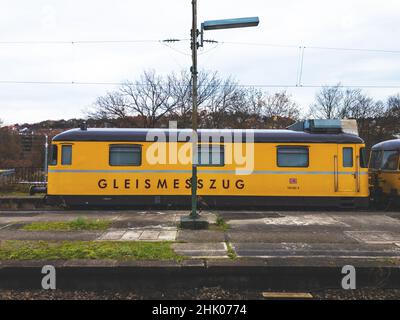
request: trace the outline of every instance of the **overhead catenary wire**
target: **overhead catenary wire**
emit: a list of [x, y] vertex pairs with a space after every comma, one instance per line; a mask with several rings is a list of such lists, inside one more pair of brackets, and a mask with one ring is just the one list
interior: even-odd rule
[[301, 45], [295, 45], [275, 44], [271, 43], [253, 42], [246, 42], [224, 41], [219, 42], [225, 44], [237, 45], [256, 46], [260, 46], [280, 48], [289, 48], [298, 49], [299, 47], [303, 47], [306, 49], [324, 50], [341, 51], [356, 51], [360, 52], [381, 53], [396, 54], [400, 54], [400, 50], [379, 49], [365, 48], [340, 47], [332, 47], [318, 46], [299, 44]]
[[32, 41], [0, 41], [0, 45], [6, 46], [7, 45], [60, 45], [83, 44], [115, 44], [144, 43], [156, 43], [161, 40], [73, 40], [69, 41], [65, 40], [58, 41], [60, 40], [50, 41], [34, 40]]
[[[319, 88], [333, 86], [337, 86], [337, 83], [331, 84], [321, 81], [324, 84], [303, 84], [302, 79], [304, 64], [305, 49], [324, 50], [353, 51], [381, 53], [391, 53], [400, 54], [400, 51], [396, 50], [367, 49], [359, 48], [322, 47], [320, 46], [305, 46], [251, 42], [220, 41], [212, 40], [206, 40], [203, 42], [214, 44], [212, 48], [200, 54], [205, 54], [216, 49], [222, 44], [246, 45], [253, 46], [261, 46], [285, 48], [297, 48], [299, 51], [299, 57], [296, 84], [284, 84], [280, 83], [264, 84], [236, 84], [240, 87], [269, 88]], [[186, 56], [190, 56], [189, 54], [173, 47], [171, 44], [183, 41], [190, 41], [190, 39], [184, 39], [171, 38], [160, 40], [143, 39], [129, 40], [88, 40], [66, 41], [13, 41], [0, 41], [0, 45], [14, 45], [37, 44], [68, 44], [73, 46], [81, 44], [105, 44], [154, 43], [158, 43], [178, 53]], [[125, 82], [103, 81], [105, 82], [93, 81], [46, 81], [14, 80], [5, 79], [0, 81], [0, 85], [12, 84], [39, 85], [63, 85], [86, 86], [92, 85], [105, 86], [116, 86], [123, 85]], [[400, 89], [400, 85], [362, 84], [348, 84], [339, 86], [345, 88], [385, 89]], [[144, 85], [146, 84], [131, 83], [131, 85]], [[337, 81], [340, 83], [344, 83], [344, 81]]]
[[167, 39], [165, 40], [160, 40], [159, 43], [160, 43], [164, 46], [182, 55], [190, 57], [192, 55], [190, 54], [180, 50], [173, 47], [168, 43], [171, 43], [180, 41], [182, 40], [172, 39]]
[[[170, 39], [132, 39], [110, 40], [106, 39], [92, 40], [26, 40], [12, 41], [0, 40], [0, 45], [37, 45], [44, 44], [42, 45], [75, 44], [99, 44], [110, 45], [114, 44], [147, 43], [151, 43], [170, 42], [189, 41], [191, 40], [186, 38], [182, 39], [172, 38]], [[278, 44], [274, 43], [252, 42], [228, 41], [219, 41], [213, 40], [208, 42], [223, 44], [255, 46], [261, 46], [281, 48], [292, 48], [296, 49], [300, 47], [304, 47], [307, 49], [340, 51], [353, 51], [377, 53], [385, 53], [400, 54], [400, 50], [381, 49], [371, 48], [360, 48], [344, 47], [322, 46], [299, 44]]]
[[[363, 85], [343, 84], [345, 85], [334, 83], [336, 84], [302, 84], [300, 87], [296, 84], [236, 84], [237, 87], [250, 88], [315, 88], [331, 87], [350, 88], [380, 89], [400, 89], [400, 85]], [[97, 86], [106, 86], [110, 85], [117, 86], [129, 84], [131, 86], [146, 86], [149, 84], [142, 83], [120, 82], [92, 82], [70, 81], [28, 81], [6, 80], [0, 80], [0, 85], [15, 84], [43, 85], [63, 85], [88, 86], [92, 85]], [[204, 85], [210, 87], [223, 87], [228, 85], [220, 84], [222, 85]]]

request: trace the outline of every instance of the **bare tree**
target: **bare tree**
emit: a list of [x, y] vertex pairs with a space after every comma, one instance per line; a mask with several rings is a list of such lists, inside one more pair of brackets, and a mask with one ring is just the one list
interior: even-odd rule
[[[91, 112], [87, 113], [90, 118], [112, 124], [116, 126], [135, 126], [152, 127], [166, 125], [168, 120], [178, 120], [178, 127], [190, 127], [192, 114], [192, 97], [191, 74], [186, 71], [165, 77], [158, 76], [154, 71], [146, 71], [137, 81], [124, 83], [117, 91], [111, 92], [97, 99]], [[297, 105], [285, 91], [270, 95], [259, 89], [242, 87], [232, 78], [222, 78], [215, 72], [199, 72], [198, 108], [199, 112], [199, 127], [218, 128], [234, 127], [243, 128], [281, 127], [287, 122], [291, 122], [299, 116], [299, 110]], [[282, 118], [286, 120], [277, 124]]]
[[244, 93], [235, 81], [230, 78], [223, 80], [219, 80], [217, 85], [218, 89], [213, 95], [211, 95], [209, 99], [205, 100], [203, 104], [202, 109], [206, 115], [203, 121], [202, 125], [206, 127], [213, 128], [223, 128], [229, 126], [228, 115], [235, 111], [237, 105], [243, 102], [244, 97]]
[[129, 124], [130, 115], [129, 112], [128, 103], [125, 98], [120, 92], [116, 91], [117, 92], [108, 92], [107, 94], [96, 99], [95, 106], [94, 110], [88, 112], [88, 116], [93, 119], [102, 120], [112, 124], [116, 124], [117, 120], [119, 123], [121, 119]]
[[[192, 97], [191, 76], [189, 72], [183, 71], [179, 75], [173, 74], [164, 78], [158, 75], [153, 71], [147, 71], [142, 74], [139, 80], [132, 82], [126, 82], [115, 92], [108, 93], [104, 96], [98, 98], [95, 103], [93, 110], [86, 114], [91, 118], [96, 119], [107, 120], [112, 123], [118, 122], [120, 124], [136, 126], [140, 117], [141, 121], [141, 126], [148, 127], [153, 127], [163, 124], [160, 122], [168, 120], [178, 120], [179, 127], [189, 127], [191, 123], [192, 105]], [[221, 79], [216, 72], [212, 73], [208, 72], [200, 72], [198, 79], [198, 105], [201, 118], [205, 110], [209, 111], [210, 106], [216, 108], [227, 105], [222, 102], [224, 94], [226, 99], [228, 93], [232, 88], [233, 83], [230, 79], [226, 80]]]
[[334, 87], [324, 87], [316, 97], [317, 101], [310, 109], [310, 114], [315, 117], [320, 118], [340, 118], [357, 119], [359, 135], [365, 140], [368, 151], [372, 145], [384, 140], [394, 137], [395, 128], [398, 124], [400, 119], [390, 112], [392, 105], [396, 105], [396, 97], [389, 98], [386, 104], [380, 101], [376, 101], [362, 92], [360, 89], [348, 89], [344, 92], [339, 85]]
[[249, 88], [246, 92], [246, 104], [245, 104], [243, 112], [245, 112], [251, 115], [261, 115], [263, 114], [263, 110], [265, 107], [267, 96], [265, 92], [259, 89], [253, 88]]
[[316, 95], [316, 103], [310, 107], [310, 116], [317, 118], [330, 119], [337, 118], [341, 116], [341, 104], [343, 97], [343, 93], [340, 84], [332, 87], [323, 87], [321, 91]]
[[263, 110], [264, 121], [267, 128], [276, 129], [284, 128], [292, 124], [299, 119], [300, 115], [300, 110], [298, 104], [292, 100], [291, 96], [285, 91], [281, 91], [267, 96]]
[[340, 117], [343, 118], [348, 118], [352, 116], [354, 112], [358, 113], [358, 107], [357, 109], [358, 102], [360, 99], [361, 94], [361, 90], [357, 89], [355, 90], [349, 89], [348, 88], [343, 95], [342, 99], [342, 103], [340, 113]]
[[[172, 89], [172, 94], [177, 100], [177, 106], [172, 111], [170, 115], [171, 119], [179, 120], [178, 123], [181, 127], [190, 127], [191, 123], [192, 107], [192, 97], [191, 74], [186, 71], [182, 71], [179, 75], [173, 74], [168, 77], [168, 81], [171, 85]], [[213, 73], [202, 71], [198, 75], [198, 99], [197, 104], [201, 111], [201, 109], [203, 104], [216, 94], [219, 89], [219, 87], [221, 80], [216, 72]]]
[[386, 108], [385, 112], [382, 118], [383, 123], [382, 126], [385, 130], [385, 131], [386, 136], [391, 136], [391, 139], [392, 138], [399, 135], [400, 133], [400, 96], [398, 93], [397, 95], [391, 96], [387, 99]]
[[120, 87], [118, 91], [108, 93], [104, 96], [98, 98], [95, 103], [92, 111], [88, 112], [88, 116], [94, 119], [115, 121], [116, 119], [120, 123], [127, 125], [138, 126], [137, 118], [141, 118], [141, 126], [146, 127], [154, 127], [158, 124], [159, 120], [174, 109], [178, 103], [178, 99], [173, 93], [173, 88], [171, 83], [156, 75], [155, 71], [145, 71], [137, 81], [133, 82], [126, 82]]
[[343, 99], [340, 112], [340, 118], [362, 119], [366, 119], [373, 118], [379, 115], [379, 112], [381, 112], [380, 107], [372, 98], [367, 96], [359, 89], [347, 89], [343, 95]]
[[145, 71], [140, 78], [140, 80], [133, 82], [126, 82], [120, 89], [120, 91], [127, 103], [127, 107], [131, 113], [140, 115], [143, 119], [143, 127], [155, 127], [161, 118], [172, 111], [178, 105], [178, 99], [173, 94], [173, 88], [170, 82], [166, 81], [161, 77], [156, 75], [155, 71]]
[[173, 74], [168, 77], [168, 81], [171, 83], [171, 87], [172, 93], [177, 99], [177, 104], [175, 109], [171, 111], [170, 118], [174, 120], [178, 121], [179, 125], [185, 127], [189, 127], [191, 119], [192, 108], [191, 99], [192, 92], [191, 81], [191, 75], [187, 72], [182, 71], [179, 75]]
[[229, 121], [231, 127], [238, 128], [261, 128], [263, 125], [262, 115], [262, 111], [265, 105], [266, 96], [265, 92], [259, 89], [253, 88], [242, 89], [239, 93], [236, 100], [230, 111]]
[[387, 105], [387, 111], [389, 116], [394, 117], [398, 119], [400, 118], [400, 94], [396, 94], [398, 95], [391, 96], [388, 98]]
[[288, 95], [286, 91], [281, 91], [283, 92], [278, 92], [267, 97], [263, 113], [265, 116], [270, 118], [275, 117], [283, 117], [287, 118], [298, 119], [300, 114], [299, 108], [297, 104], [292, 100], [290, 95]]

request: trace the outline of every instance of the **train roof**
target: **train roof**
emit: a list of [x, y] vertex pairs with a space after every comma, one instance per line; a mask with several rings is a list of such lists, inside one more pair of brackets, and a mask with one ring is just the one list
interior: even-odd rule
[[373, 146], [372, 149], [373, 150], [400, 150], [400, 139], [393, 139], [395, 140], [390, 140], [382, 142]]
[[[330, 134], [312, 133], [288, 130], [250, 130], [228, 129], [198, 129], [200, 142], [210, 141], [210, 136], [225, 137], [230, 137], [232, 142], [234, 134], [242, 134], [243, 137], [246, 137], [246, 133], [254, 133], [254, 142], [259, 143], [265, 142], [300, 143], [332, 143], [355, 144], [361, 144], [365, 142], [359, 136], [352, 134], [342, 133]], [[54, 137], [52, 141], [78, 141], [131, 142], [138, 142], [155, 141], [147, 139], [148, 135], [155, 136], [164, 136], [168, 142], [170, 136], [182, 135], [186, 137], [193, 131], [190, 129], [122, 129], [100, 128], [91, 128], [86, 130], [78, 129], [72, 129], [59, 134]], [[250, 141], [247, 139], [244, 141]]]

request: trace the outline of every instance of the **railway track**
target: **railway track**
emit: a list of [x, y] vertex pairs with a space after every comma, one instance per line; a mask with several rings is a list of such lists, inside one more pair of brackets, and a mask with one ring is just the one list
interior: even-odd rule
[[250, 300], [268, 300], [283, 299], [287, 300], [298, 299], [331, 300], [400, 300], [400, 289], [387, 289], [367, 288], [359, 290], [350, 291], [326, 289], [317, 291], [303, 292], [288, 292], [282, 291], [278, 292], [254, 290], [240, 290], [224, 289], [220, 287], [202, 287], [188, 290], [166, 290], [144, 291], [137, 290], [121, 291], [112, 291], [108, 290], [98, 291], [73, 291], [59, 290], [55, 291], [31, 290], [0, 290], [0, 300], [150, 300]]

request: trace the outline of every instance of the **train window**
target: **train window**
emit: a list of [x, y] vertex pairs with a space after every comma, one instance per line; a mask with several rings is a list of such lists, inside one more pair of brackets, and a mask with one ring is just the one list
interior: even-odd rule
[[302, 147], [288, 146], [286, 147], [278, 147], [277, 153], [278, 167], [309, 167], [309, 151], [308, 147]]
[[382, 165], [382, 169], [384, 170], [395, 171], [398, 169], [399, 163], [399, 152], [397, 151], [385, 151], [383, 152]]
[[209, 146], [199, 145], [198, 148], [198, 162], [199, 166], [224, 166], [225, 164], [225, 156], [224, 147], [220, 146]]
[[353, 148], [351, 147], [347, 147], [343, 148], [343, 167], [353, 167]]
[[373, 169], [379, 169], [381, 168], [382, 158], [382, 152], [378, 150], [374, 150], [376, 151], [372, 151], [370, 161], [370, 168]]
[[49, 164], [52, 165], [57, 165], [58, 152], [58, 148], [57, 145], [51, 145], [50, 150], [50, 159]]
[[363, 168], [368, 168], [367, 160], [366, 149], [367, 148], [364, 147], [360, 148], [360, 167]]
[[135, 145], [111, 145], [109, 151], [109, 164], [112, 166], [141, 166], [141, 146]]
[[72, 163], [72, 146], [70, 145], [63, 145], [62, 148], [61, 164], [64, 165], [71, 165]]

